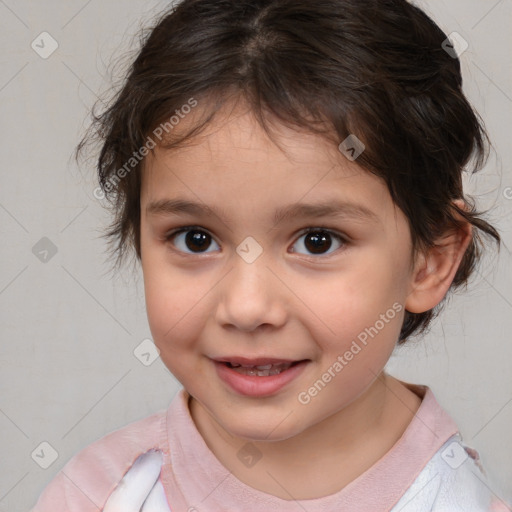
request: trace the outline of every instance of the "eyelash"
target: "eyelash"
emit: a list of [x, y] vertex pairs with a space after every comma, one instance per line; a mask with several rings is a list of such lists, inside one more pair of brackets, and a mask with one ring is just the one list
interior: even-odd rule
[[[349, 243], [347, 238], [339, 233], [328, 228], [320, 227], [312, 227], [303, 230], [296, 236], [298, 236], [297, 240], [306, 235], [312, 233], [327, 233], [342, 244], [342, 247], [341, 247], [330, 254], [324, 255], [321, 254], [317, 256], [311, 255], [308, 259], [317, 260], [321, 258], [325, 259], [334, 255], [339, 251], [343, 250]], [[214, 238], [207, 230], [199, 226], [183, 226], [185, 227], [178, 228], [168, 233], [164, 237], [166, 242], [170, 242], [176, 236], [184, 232], [195, 230], [206, 233], [213, 238]], [[206, 253], [200, 253], [194, 254], [186, 253], [176, 249], [172, 249], [177, 253], [186, 257], [195, 256], [201, 257], [202, 254], [208, 254]], [[301, 254], [307, 258], [307, 255]]]

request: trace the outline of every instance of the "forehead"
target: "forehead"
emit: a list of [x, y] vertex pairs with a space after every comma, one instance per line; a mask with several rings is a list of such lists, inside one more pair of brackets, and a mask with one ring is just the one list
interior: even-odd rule
[[[181, 199], [229, 210], [230, 205], [236, 206], [238, 212], [243, 205], [258, 211], [270, 209], [274, 212], [277, 206], [301, 202], [310, 204], [342, 202], [360, 205], [364, 209], [374, 212], [380, 217], [389, 215], [394, 208], [387, 188], [383, 180], [368, 172], [347, 159], [338, 149], [336, 144], [319, 135], [278, 124], [271, 125], [275, 136], [272, 140], [248, 108], [232, 108], [220, 113], [205, 129], [201, 134], [188, 141], [184, 146], [168, 150], [159, 146], [147, 156], [144, 164], [141, 201], [144, 208], [151, 204], [168, 199]], [[197, 111], [183, 119], [175, 129], [177, 133], [190, 129], [202, 113]]]
[[[222, 159], [237, 157], [237, 150], [242, 149], [246, 152], [255, 151], [255, 159], [263, 152], [270, 152], [274, 160], [278, 151], [284, 153], [278, 158], [302, 161], [307, 160], [312, 156], [318, 158], [322, 153], [324, 157], [330, 154], [336, 161], [339, 157], [339, 153], [332, 142], [327, 141], [324, 137], [309, 132], [304, 128], [287, 126], [270, 116], [266, 118], [266, 124], [271, 129], [273, 137], [269, 137], [251, 109], [245, 102], [232, 100], [226, 103], [205, 126], [199, 134], [191, 137], [175, 149], [170, 149], [175, 153], [188, 154], [188, 157], [198, 156], [203, 152], [208, 152], [213, 156], [220, 155]], [[164, 135], [164, 142], [172, 142], [204, 122], [209, 116], [210, 112], [208, 108], [200, 104], [186, 115]], [[165, 151], [165, 147], [158, 145], [155, 154], [160, 155]]]

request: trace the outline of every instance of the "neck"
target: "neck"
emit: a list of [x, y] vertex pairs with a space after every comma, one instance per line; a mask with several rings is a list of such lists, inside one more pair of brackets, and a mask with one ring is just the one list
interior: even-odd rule
[[[192, 397], [189, 404], [191, 415], [199, 431], [209, 448], [221, 463], [236, 477], [249, 486], [285, 499], [312, 499], [331, 494], [341, 489], [368, 469], [390, 449], [404, 432], [422, 401], [395, 379], [382, 372], [368, 389], [343, 409], [295, 436], [284, 440], [271, 442], [257, 441], [252, 442], [263, 455], [259, 463], [251, 468], [241, 467], [236, 453], [248, 441], [230, 434]], [[406, 401], [408, 406], [402, 407]]]

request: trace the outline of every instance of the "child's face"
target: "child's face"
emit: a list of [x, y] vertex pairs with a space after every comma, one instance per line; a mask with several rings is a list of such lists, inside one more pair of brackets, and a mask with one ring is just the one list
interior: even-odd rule
[[[384, 182], [348, 161], [336, 148], [319, 137], [282, 128], [280, 132], [288, 157], [273, 145], [250, 114], [238, 111], [237, 117], [218, 118], [192, 146], [172, 151], [159, 150], [147, 157], [141, 196], [141, 249], [148, 317], [151, 331], [163, 362], [196, 400], [231, 434], [254, 440], [277, 440], [292, 437], [343, 409], [376, 382], [398, 339], [408, 295], [412, 290], [411, 239], [406, 216], [394, 206]], [[319, 205], [334, 202], [355, 205], [373, 212], [373, 218], [346, 210], [346, 215], [294, 216], [275, 222], [274, 212], [297, 203]], [[276, 376], [244, 376], [220, 361], [232, 361], [236, 358], [285, 360], [303, 362]], [[152, 209], [150, 205], [179, 199], [214, 208], [224, 220], [213, 214], [171, 213], [164, 208]], [[165, 240], [173, 229], [196, 225], [195, 229]], [[347, 242], [337, 240], [327, 229], [347, 238]], [[305, 228], [318, 228], [315, 233], [303, 235]]]

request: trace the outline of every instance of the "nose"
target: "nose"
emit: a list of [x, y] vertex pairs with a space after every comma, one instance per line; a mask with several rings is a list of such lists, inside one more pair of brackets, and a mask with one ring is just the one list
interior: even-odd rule
[[218, 324], [225, 328], [231, 328], [246, 332], [252, 332], [258, 329], [280, 328], [285, 323], [287, 318], [286, 299], [287, 289], [268, 266], [267, 261], [261, 258], [249, 264], [241, 258], [236, 257], [233, 268], [219, 284], [219, 298], [217, 305], [215, 317]]

